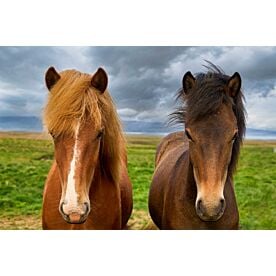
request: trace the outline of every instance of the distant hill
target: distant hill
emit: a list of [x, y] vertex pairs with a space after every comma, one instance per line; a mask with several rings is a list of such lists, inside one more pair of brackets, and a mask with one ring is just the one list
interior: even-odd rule
[[33, 116], [2, 116], [4, 117], [0, 117], [0, 130], [3, 131], [34, 131], [41, 132], [42, 130], [42, 123], [40, 118]]
[[[33, 116], [2, 116], [0, 119], [0, 131], [18, 131], [41, 132], [43, 128], [41, 119], [37, 117]], [[122, 122], [124, 131], [128, 133], [147, 134], [164, 134], [179, 130], [181, 130], [181, 126], [177, 127], [168, 127], [164, 121], [164, 123], [160, 122], [135, 121], [134, 121], [126, 120]], [[270, 130], [266, 130], [254, 129], [248, 128], [246, 132], [246, 139], [262, 139], [269, 140], [271, 139], [276, 140], [276, 131]]]

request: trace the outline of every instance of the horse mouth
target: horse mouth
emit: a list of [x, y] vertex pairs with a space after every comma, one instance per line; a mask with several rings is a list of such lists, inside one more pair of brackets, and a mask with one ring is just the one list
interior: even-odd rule
[[211, 206], [207, 208], [206, 205], [204, 205], [201, 199], [198, 200], [195, 205], [196, 212], [198, 216], [202, 221], [209, 222], [214, 222], [219, 220], [223, 215], [225, 211], [226, 205], [225, 199], [222, 198], [217, 206]]
[[82, 215], [71, 213], [73, 214], [68, 215], [64, 214], [62, 214], [63, 219], [68, 223], [71, 224], [82, 224], [86, 221], [88, 216], [86, 215]]
[[223, 211], [221, 214], [214, 216], [199, 215], [198, 213], [198, 215], [200, 219], [206, 222], [213, 222], [217, 221], [222, 217], [223, 213]]
[[224, 210], [221, 210], [218, 214], [214, 215], [209, 215], [202, 212], [200, 210], [196, 210], [196, 212], [199, 218], [204, 221], [207, 222], [214, 222], [220, 220], [224, 213]]
[[60, 210], [59, 208], [60, 213], [65, 221], [70, 224], [80, 224], [84, 223], [87, 219], [88, 215], [90, 211], [89, 205], [88, 203], [84, 203], [86, 209], [84, 213], [82, 214], [78, 212], [72, 212], [68, 214], [66, 214], [63, 210], [63, 204], [64, 204], [63, 202], [60, 206]]

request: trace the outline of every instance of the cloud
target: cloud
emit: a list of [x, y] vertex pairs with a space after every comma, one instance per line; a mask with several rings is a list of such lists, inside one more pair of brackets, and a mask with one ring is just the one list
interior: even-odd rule
[[138, 114], [138, 112], [136, 110], [128, 108], [121, 108], [123, 109], [119, 109], [117, 110], [119, 115], [123, 118], [125, 118], [129, 119], [134, 118], [132, 117]]
[[256, 93], [251, 95], [247, 100], [246, 107], [248, 115], [247, 122], [248, 125], [252, 128], [268, 129], [275, 130], [276, 122], [275, 110], [276, 104], [276, 87], [274, 87], [274, 89], [269, 92], [266, 97], [264, 97], [260, 94]]
[[230, 75], [237, 71], [241, 73], [244, 93], [247, 101], [248, 117], [248, 126], [253, 127], [276, 129], [276, 110], [272, 109], [275, 102], [274, 92], [276, 85], [276, 47], [155, 47], [0, 47], [0, 116], [9, 115], [18, 115], [40, 116], [48, 93], [44, 83], [44, 74], [49, 66], [55, 66], [58, 71], [72, 68], [92, 74], [101, 66], [107, 71], [109, 78], [109, 90], [115, 102], [120, 116], [125, 120], [150, 121], [163, 122], [167, 120], [167, 115], [173, 111], [176, 106], [174, 99], [177, 91], [181, 86], [182, 78], [186, 71], [194, 73], [206, 70], [202, 66], [205, 59], [209, 60], [223, 68], [226, 74]]

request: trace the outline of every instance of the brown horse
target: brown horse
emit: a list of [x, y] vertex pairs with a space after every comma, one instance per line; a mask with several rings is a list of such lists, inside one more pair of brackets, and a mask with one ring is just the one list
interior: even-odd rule
[[127, 172], [127, 162], [125, 141], [115, 107], [107, 90], [108, 77], [105, 71], [100, 67], [94, 75], [85, 74], [74, 70], [67, 70], [59, 73], [51, 66], [46, 73], [45, 79], [49, 94], [48, 101], [44, 113], [44, 122], [54, 140], [55, 152], [55, 158], [47, 178], [44, 189], [42, 219], [43, 229], [124, 229], [132, 211], [132, 187]]
[[183, 105], [175, 112], [171, 114], [171, 122], [185, 123], [185, 132], [178, 132], [170, 134], [163, 139], [158, 147], [156, 155], [156, 165], [149, 196], [149, 209], [152, 219], [160, 229], [237, 229], [239, 225], [239, 215], [234, 191], [233, 176], [236, 166], [241, 145], [245, 130], [245, 113], [243, 103], [243, 96], [241, 90], [241, 78], [237, 72], [231, 77], [226, 75], [218, 68], [210, 62], [209, 71], [205, 74], [201, 73], [194, 77], [189, 71], [183, 76], [183, 89], [179, 92], [178, 97]]

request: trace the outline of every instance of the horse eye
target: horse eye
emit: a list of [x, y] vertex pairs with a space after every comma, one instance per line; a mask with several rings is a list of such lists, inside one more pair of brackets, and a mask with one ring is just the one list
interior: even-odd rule
[[238, 135], [238, 132], [236, 132], [233, 137], [232, 140], [233, 141], [235, 141]]
[[97, 137], [97, 139], [100, 139], [103, 135], [103, 129], [99, 131]]
[[193, 141], [193, 140], [188, 130], [186, 129], [185, 128], [185, 133], [187, 137], [189, 140]]
[[49, 131], [49, 134], [53, 137], [51, 138], [55, 139], [55, 136], [53, 132]]

